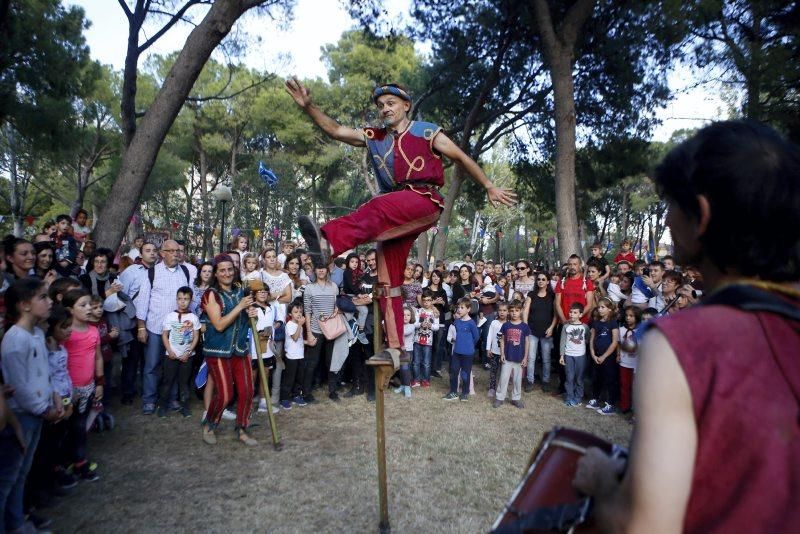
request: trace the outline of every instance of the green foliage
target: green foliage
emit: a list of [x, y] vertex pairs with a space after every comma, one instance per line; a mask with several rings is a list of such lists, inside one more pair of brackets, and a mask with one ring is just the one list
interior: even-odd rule
[[52, 148], [70, 137], [65, 118], [73, 116], [72, 98], [87, 94], [98, 74], [98, 67], [91, 60], [81, 31], [89, 26], [80, 7], [64, 8], [59, 0], [11, 0], [6, 12], [0, 13], [0, 126], [9, 121], [21, 135], [44, 147]]

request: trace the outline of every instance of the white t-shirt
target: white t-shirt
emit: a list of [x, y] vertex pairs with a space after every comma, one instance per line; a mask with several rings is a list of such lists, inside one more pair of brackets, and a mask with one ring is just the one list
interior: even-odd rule
[[619, 328], [620, 354], [620, 366], [631, 369], [636, 369], [638, 360], [636, 352], [629, 353], [621, 349], [624, 340], [628, 338], [633, 338], [634, 332], [626, 327], [621, 325]]
[[284, 345], [286, 359], [295, 360], [303, 359], [304, 355], [304, 340], [302, 332], [296, 340], [291, 337], [298, 331], [299, 325], [292, 320], [286, 322], [285, 329], [285, 333], [286, 335]]
[[497, 319], [494, 319], [491, 324], [488, 331], [486, 349], [495, 355], [500, 355], [500, 349], [498, 339], [498, 334], [501, 328], [504, 323]]
[[577, 324], [567, 323], [564, 327], [561, 335], [565, 338], [564, 344], [564, 355], [576, 357], [584, 356], [587, 352], [587, 347], [589, 339], [589, 328], [583, 323]]
[[[269, 327], [274, 327], [275, 317], [275, 309], [272, 305], [265, 309], [259, 306], [257, 307], [258, 315], [256, 325], [258, 331], [260, 332]], [[267, 340], [261, 339], [262, 358], [269, 358], [274, 356], [271, 339]], [[253, 338], [253, 334], [251, 329], [250, 334], [250, 349], [251, 359], [256, 359], [257, 352], [255, 342]]]
[[176, 311], [172, 311], [165, 318], [162, 330], [164, 332], [169, 332], [168, 340], [169, 346], [177, 356], [181, 356], [192, 343], [194, 331], [198, 331], [201, 327], [199, 319], [195, 314], [189, 312], [180, 314]]

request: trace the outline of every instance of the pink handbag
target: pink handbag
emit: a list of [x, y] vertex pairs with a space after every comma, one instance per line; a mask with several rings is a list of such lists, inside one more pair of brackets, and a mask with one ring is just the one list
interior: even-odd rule
[[335, 308], [333, 313], [328, 316], [321, 315], [318, 319], [318, 323], [325, 338], [329, 340], [334, 340], [346, 332], [346, 327], [344, 317], [339, 312], [338, 308]]

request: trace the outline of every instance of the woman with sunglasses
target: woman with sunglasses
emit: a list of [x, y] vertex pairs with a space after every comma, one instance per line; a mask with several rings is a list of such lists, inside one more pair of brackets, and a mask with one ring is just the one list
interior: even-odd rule
[[530, 264], [527, 260], [521, 259], [516, 262], [517, 277], [513, 286], [514, 291], [518, 291], [525, 295], [526, 295], [536, 287], [536, 282], [532, 272]]
[[527, 379], [524, 386], [525, 392], [533, 390], [535, 365], [538, 347], [541, 346], [542, 360], [542, 391], [546, 393], [549, 391], [549, 386], [551, 362], [551, 355], [554, 345], [553, 335], [557, 322], [554, 305], [555, 295], [550, 283], [549, 277], [544, 271], [534, 275], [536, 288], [528, 292], [523, 309], [523, 319], [529, 326], [531, 333], [529, 347], [527, 373]]

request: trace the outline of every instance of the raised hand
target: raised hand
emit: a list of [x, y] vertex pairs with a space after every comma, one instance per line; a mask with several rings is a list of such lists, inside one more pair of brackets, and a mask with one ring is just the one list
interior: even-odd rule
[[285, 89], [299, 106], [305, 109], [311, 102], [310, 90], [303, 85], [295, 76], [285, 81]]
[[499, 203], [508, 206], [514, 206], [517, 202], [517, 195], [512, 190], [495, 186], [493, 186], [487, 189], [487, 196], [491, 205], [496, 208]]

